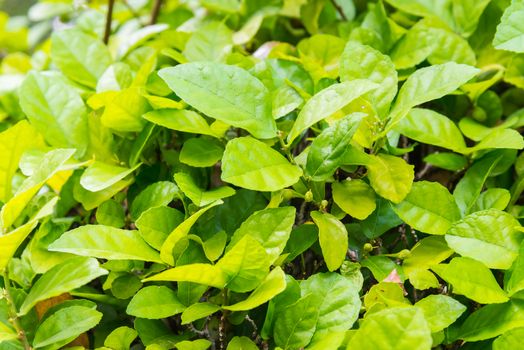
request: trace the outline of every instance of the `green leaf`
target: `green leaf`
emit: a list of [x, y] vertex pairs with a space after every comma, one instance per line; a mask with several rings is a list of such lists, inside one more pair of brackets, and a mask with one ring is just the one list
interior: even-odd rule
[[43, 140], [34, 127], [24, 119], [6, 130], [0, 133], [0, 201], [5, 202], [13, 196], [12, 179], [18, 169], [18, 164], [21, 159], [24, 152], [32, 148], [38, 147], [43, 145]]
[[175, 291], [165, 286], [150, 286], [142, 289], [135, 294], [127, 306], [126, 313], [132, 316], [149, 319], [160, 319], [169, 317], [181, 313], [185, 310], [186, 306], [181, 303], [178, 299]]
[[445, 260], [453, 254], [453, 250], [449, 248], [443, 236], [431, 236], [424, 238], [415, 244], [411, 250], [410, 255], [405, 258], [402, 265], [405, 272], [408, 276], [413, 272], [419, 270], [426, 270], [435, 265]]
[[248, 137], [240, 137], [229, 141], [226, 147], [222, 161], [222, 172], [221, 177], [223, 181], [228, 182], [240, 187], [260, 191], [276, 191], [291, 186], [297, 182], [302, 174], [301, 169], [287, 161], [285, 157], [275, 150], [258, 140]]
[[453, 193], [453, 195], [460, 210], [463, 215], [469, 214], [472, 208], [476, 202], [484, 186], [485, 182], [497, 165], [501, 160], [503, 155], [497, 152], [492, 152], [478, 160], [470, 167], [462, 178], [457, 184]]
[[503, 304], [487, 305], [473, 312], [465, 321], [462, 325], [458, 333], [458, 338], [470, 342], [493, 338], [510, 330], [524, 326], [524, 301], [520, 300], [512, 300]]
[[80, 96], [74, 88], [66, 82], [64, 78], [57, 73], [49, 72], [30, 72], [19, 89], [20, 99], [20, 105], [31, 123], [44, 137], [49, 144], [55, 147], [69, 147], [78, 149], [78, 154], [83, 154], [87, 147], [88, 141], [87, 110]]
[[457, 154], [445, 152], [439, 153], [433, 153], [425, 157], [423, 161], [431, 165], [448, 170], [453, 171], [458, 171], [463, 169], [467, 166], [467, 161], [466, 157]]
[[489, 268], [498, 269], [508, 269], [516, 258], [518, 254], [520, 243], [522, 240], [522, 234], [516, 230], [520, 227], [519, 222], [511, 215], [505, 212], [494, 209], [489, 209], [470, 214], [451, 226], [445, 237], [449, 247], [461, 255], [475, 259], [483, 263]]
[[344, 260], [348, 249], [348, 233], [343, 223], [331, 214], [315, 211], [310, 213], [313, 220], [319, 229], [319, 240], [323, 256], [329, 271], [333, 271], [339, 268]]
[[80, 179], [80, 184], [89, 191], [94, 192], [103, 190], [113, 185], [135, 171], [141, 164], [141, 163], [130, 169], [118, 166], [112, 165], [97, 161], [96, 161], [88, 167], [82, 175]]
[[213, 140], [201, 138], [192, 138], [187, 140], [182, 147], [179, 158], [180, 162], [195, 167], [210, 167], [217, 163], [222, 157], [224, 150], [223, 146]]
[[[9, 200], [1, 209], [0, 214], [0, 231], [7, 231], [15, 221], [21, 214], [30, 201], [38, 192], [46, 182], [50, 180], [64, 165], [74, 154], [75, 149], [55, 149], [46, 153], [38, 167], [29, 178], [25, 179], [20, 185], [17, 190], [14, 197]], [[79, 166], [76, 163], [73, 168]]]
[[524, 3], [520, 0], [512, 0], [511, 4], [505, 10], [496, 31], [493, 41], [493, 45], [496, 49], [517, 52], [524, 52], [524, 47], [523, 43], [524, 37], [524, 26], [523, 22], [524, 16]]
[[180, 131], [184, 132], [214, 136], [214, 134], [207, 122], [203, 117], [194, 111], [182, 109], [183, 110], [171, 109], [157, 109], [159, 110], [150, 111], [143, 115], [143, 118], [151, 122], [172, 130]]
[[454, 293], [464, 295], [468, 298], [482, 304], [499, 303], [505, 303], [508, 299], [506, 293], [501, 289], [490, 270], [483, 264], [473, 259], [462, 257], [452, 258], [450, 264], [441, 264], [433, 266], [431, 269], [436, 273], [444, 280], [452, 285]]
[[444, 295], [429, 295], [416, 303], [415, 306], [421, 308], [424, 314], [426, 320], [432, 333], [435, 333], [446, 328], [456, 321], [466, 309], [466, 307], [451, 297]]
[[32, 287], [29, 293], [20, 307], [19, 315], [25, 315], [39, 302], [50, 298], [55, 297], [80, 287], [88, 283], [96, 278], [107, 274], [109, 272], [104, 269], [100, 268], [97, 260], [92, 258], [78, 257], [68, 259], [62, 263], [53, 267], [37, 280], [37, 281]]
[[65, 233], [57, 240], [50, 245], [49, 250], [54, 251], [70, 253], [77, 255], [94, 257], [113, 260], [136, 260], [156, 262], [162, 263], [157, 252], [150, 247], [141, 237], [138, 231], [124, 230], [112, 227], [99, 225], [85, 225], [69, 231]]
[[6, 325], [4, 323], [0, 322], [0, 343], [7, 341], [18, 339], [18, 334], [12, 329]]
[[106, 338], [104, 342], [104, 346], [114, 350], [129, 350], [131, 345], [138, 335], [137, 331], [129, 327], [121, 326], [112, 331]]
[[365, 182], [359, 179], [348, 179], [341, 182], [334, 182], [332, 185], [333, 200], [342, 210], [356, 219], [363, 220], [367, 218], [376, 208], [376, 202], [375, 193], [371, 187]]
[[437, 99], [451, 93], [474, 77], [479, 71], [478, 69], [467, 65], [449, 62], [443, 64], [431, 66], [419, 69], [409, 77], [401, 88], [389, 117], [389, 121], [385, 133], [398, 123], [403, 118], [404, 118], [411, 108], [426, 102]]
[[232, 338], [227, 347], [226, 350], [258, 350], [257, 346], [252, 340], [247, 337], [243, 336], [239, 337], [237, 336]]
[[33, 343], [35, 349], [41, 348], [50, 349], [58, 349], [65, 345], [74, 339], [79, 335], [96, 326], [100, 321], [102, 317], [102, 313], [85, 306], [71, 306], [57, 311], [42, 322], [36, 331]]
[[409, 193], [403, 201], [393, 207], [398, 216], [407, 224], [419, 231], [426, 233], [440, 235], [444, 235], [455, 221], [460, 220], [460, 213], [453, 197], [445, 187], [436, 182], [420, 181], [414, 183]]
[[401, 158], [385, 154], [379, 154], [369, 158], [370, 160], [366, 166], [368, 170], [368, 179], [375, 192], [384, 198], [389, 200], [394, 203], [400, 203], [407, 195], [410, 192], [414, 176], [413, 166], [407, 163]]
[[285, 274], [280, 267], [277, 267], [271, 271], [257, 288], [244, 300], [235, 304], [223, 307], [224, 309], [234, 311], [244, 311], [253, 309], [267, 302], [283, 291], [286, 287]]
[[184, 214], [173, 208], [165, 206], [160, 206], [151, 208], [142, 213], [139, 218], [135, 223], [135, 224], [138, 229], [140, 234], [145, 241], [155, 249], [160, 250], [165, 240], [174, 229], [184, 221]]
[[165, 68], [159, 71], [159, 75], [177, 95], [194, 108], [213, 118], [248, 131], [257, 138], [271, 138], [276, 136], [276, 125], [272, 116], [270, 95], [265, 86], [256, 78], [244, 70], [238, 67], [209, 62], [184, 63], [175, 67]]
[[247, 292], [256, 288], [266, 276], [269, 270], [270, 262], [266, 252], [260, 243], [249, 235], [246, 235], [231, 248], [218, 262], [215, 266], [226, 274], [227, 278], [227, 288], [235, 292]]
[[233, 32], [221, 21], [211, 21], [204, 24], [193, 33], [187, 42], [184, 48], [183, 54], [187, 59], [189, 61], [210, 61], [223, 62], [226, 56], [230, 53], [233, 46]]
[[196, 339], [198, 340], [189, 341], [187, 340], [176, 343], [176, 348], [179, 350], [205, 350], [209, 348], [212, 344], [209, 340], [205, 339]]
[[227, 186], [218, 187], [208, 191], [204, 191], [198, 187], [191, 176], [191, 175], [184, 173], [175, 173], [174, 178], [181, 191], [189, 198], [190, 198], [193, 203], [199, 207], [202, 207], [221, 199], [235, 195], [235, 190]]
[[168, 281], [187, 282], [191, 282], [223, 289], [228, 281], [228, 275], [219, 267], [215, 265], [196, 263], [198, 264], [193, 264], [178, 266], [142, 280], [143, 282], [156, 281]]
[[105, 107], [104, 111], [100, 119], [102, 124], [106, 127], [121, 132], [139, 132], [144, 128], [146, 121], [141, 117], [150, 109], [147, 101], [143, 96], [143, 89], [138, 87], [130, 87], [115, 93]]
[[277, 314], [274, 326], [274, 342], [283, 349], [297, 349], [304, 348], [311, 340], [314, 334], [316, 328], [316, 324], [319, 316], [319, 311], [317, 308], [317, 304], [313, 303], [314, 295], [307, 295], [296, 302], [288, 306], [283, 310]]
[[399, 123], [395, 128], [395, 130], [412, 139], [419, 142], [449, 149], [458, 152], [462, 152], [466, 147], [464, 139], [459, 129], [450, 119], [443, 115], [432, 110], [419, 108], [413, 108]]
[[330, 116], [344, 107], [357, 98], [378, 87], [378, 85], [368, 80], [358, 79], [357, 80], [349, 81], [332, 85], [316, 94], [304, 105], [287, 137], [287, 143], [291, 144], [302, 132], [316, 123]]
[[101, 41], [77, 29], [68, 29], [54, 32], [51, 38], [51, 58], [53, 62], [69, 79], [95, 89], [98, 79], [99, 79], [112, 62], [112, 59], [108, 49]]
[[314, 139], [309, 150], [306, 166], [306, 175], [312, 178], [313, 181], [323, 181], [329, 178], [341, 164], [346, 150], [359, 126], [364, 114], [362, 113], [353, 113], [323, 130], [321, 134]]
[[493, 350], [505, 350], [516, 349], [521, 345], [521, 340], [524, 336], [524, 327], [519, 328], [515, 328], [508, 331], [503, 334], [496, 339], [493, 343]]
[[235, 231], [231, 239], [230, 245], [232, 246], [242, 239], [244, 236], [248, 235], [257, 240], [264, 248], [268, 256], [271, 263], [273, 263], [283, 251], [289, 238], [295, 219], [296, 209], [293, 207], [282, 207], [278, 208], [268, 208], [254, 213], [244, 221], [240, 227]]
[[178, 187], [174, 183], [166, 181], [162, 181], [151, 184], [136, 196], [131, 205], [130, 212], [132, 219], [137, 220], [143, 212], [151, 208], [161, 206], [167, 206], [179, 191]]
[[111, 226], [118, 228], [122, 228], [125, 224], [125, 214], [123, 206], [119, 203], [113, 200], [109, 200], [102, 203], [97, 209], [96, 213], [96, 217], [97, 223], [102, 225]]
[[346, 45], [343, 53], [340, 59], [340, 75], [341, 81], [349, 81], [357, 79], [366, 79], [380, 85], [376, 89], [370, 92], [366, 95], [377, 108], [379, 116], [385, 116], [393, 99], [396, 95], [398, 82], [397, 76], [397, 72], [389, 56], [385, 55], [371, 47], [354, 41], [349, 41]]
[[364, 320], [360, 327], [349, 341], [347, 348], [348, 350], [353, 349], [370, 350], [374, 349], [389, 350], [399, 350], [403, 349], [420, 350], [430, 349], [432, 344], [431, 332], [428, 324], [421, 309], [414, 307], [394, 307], [370, 314]]
[[201, 303], [196, 303], [191, 305], [185, 309], [181, 316], [182, 324], [184, 325], [208, 316], [220, 310], [220, 306], [207, 302], [203, 302]]
[[359, 294], [359, 288], [351, 280], [336, 273], [317, 273], [301, 283], [302, 296], [309, 296], [310, 305], [315, 305], [318, 311], [318, 317], [313, 340], [317, 339], [330, 333], [350, 329], [358, 318], [361, 305]]
[[524, 244], [521, 243], [518, 255], [510, 269], [506, 272], [504, 280], [504, 287], [508, 294], [510, 296], [524, 289]]
[[214, 207], [223, 204], [223, 200], [218, 200], [202, 208], [193, 214], [177, 226], [175, 228], [168, 236], [163, 243], [160, 252], [160, 256], [162, 260], [172, 266], [176, 263], [173, 256], [173, 250], [178, 242], [189, 234], [189, 232], [195, 223], [205, 212]]

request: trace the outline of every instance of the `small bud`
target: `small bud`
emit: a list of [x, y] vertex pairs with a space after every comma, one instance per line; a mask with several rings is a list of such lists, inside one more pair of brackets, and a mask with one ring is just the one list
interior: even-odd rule
[[411, 254], [410, 250], [406, 249], [404, 249], [398, 253], [398, 258], [400, 259], [404, 259], [408, 258]]
[[363, 250], [366, 252], [370, 252], [374, 249], [373, 248], [372, 244], [368, 243], [365, 243], [363, 247]]
[[306, 202], [310, 202], [313, 201], [313, 192], [312, 194], [311, 190], [308, 190], [304, 196], [304, 198]]

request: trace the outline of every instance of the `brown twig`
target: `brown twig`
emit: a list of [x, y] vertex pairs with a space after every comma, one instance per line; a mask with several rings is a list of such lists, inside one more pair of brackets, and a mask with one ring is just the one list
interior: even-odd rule
[[331, 0], [331, 2], [344, 21], [347, 21], [348, 19], [344, 12], [342, 8], [336, 1], [337, 0]]
[[150, 24], [152, 25], [156, 23], [159, 15], [161, 6], [162, 4], [162, 0], [155, 0], [153, 8], [151, 13]]
[[115, 0], [108, 0], [108, 7], [106, 20], [105, 27], [103, 42], [108, 45], [109, 38], [111, 33], [112, 17], [113, 9]]

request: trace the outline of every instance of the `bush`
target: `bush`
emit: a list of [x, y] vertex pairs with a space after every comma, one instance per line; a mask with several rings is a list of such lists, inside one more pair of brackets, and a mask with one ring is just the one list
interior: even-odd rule
[[27, 9], [27, 16], [11, 17], [1, 12], [0, 121], [0, 264], [3, 292], [0, 302], [0, 349], [94, 348], [119, 350], [138, 349], [346, 349], [350, 350], [519, 349], [524, 332], [524, 280], [523, 211], [524, 165], [522, 128], [524, 124], [524, 1], [432, 1], [295, 0], [107, 1], [41, 1]]

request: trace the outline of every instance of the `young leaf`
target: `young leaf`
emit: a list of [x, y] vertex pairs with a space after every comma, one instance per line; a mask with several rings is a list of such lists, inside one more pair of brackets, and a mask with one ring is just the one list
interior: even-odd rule
[[149, 319], [160, 319], [169, 317], [180, 313], [184, 311], [186, 307], [177, 298], [175, 291], [165, 286], [150, 286], [142, 289], [135, 294], [127, 306], [126, 313], [132, 316]]
[[363, 113], [352, 113], [352, 114], [337, 122], [331, 126], [323, 130], [321, 134], [316, 137], [309, 150], [306, 166], [306, 175], [312, 178], [313, 181], [324, 181], [331, 176], [340, 165], [347, 147], [357, 130], [364, 115]]
[[195, 264], [183, 265], [167, 270], [148, 278], [144, 279], [143, 282], [156, 281], [166, 281], [187, 282], [191, 282], [223, 289], [228, 281], [228, 275], [220, 268], [215, 265], [197, 263]]
[[214, 136], [213, 132], [204, 118], [194, 111], [183, 109], [179, 110], [175, 109], [157, 109], [159, 110], [150, 111], [143, 115], [143, 118], [151, 122], [169, 129], [190, 133], [209, 135]]
[[361, 305], [358, 286], [354, 285], [351, 280], [336, 273], [317, 273], [301, 283], [302, 296], [309, 296], [310, 305], [315, 305], [318, 311], [318, 317], [313, 340], [333, 332], [346, 330], [352, 327], [354, 323], [358, 318]]
[[473, 312], [465, 321], [460, 328], [458, 334], [458, 338], [469, 342], [473, 342], [493, 338], [510, 330], [515, 328], [524, 327], [524, 301], [517, 299], [501, 304], [487, 305]]
[[265, 249], [271, 263], [275, 261], [282, 252], [289, 238], [295, 219], [295, 215], [296, 211], [294, 207], [282, 207], [278, 208], [270, 208], [255, 212], [243, 222], [241, 226], [235, 231], [231, 239], [230, 245], [232, 246], [242, 239], [244, 236], [249, 235], [260, 243]]
[[389, 56], [385, 55], [371, 47], [355, 41], [349, 41], [346, 45], [343, 53], [340, 59], [340, 75], [341, 81], [349, 81], [357, 79], [367, 79], [380, 85], [376, 89], [368, 93], [367, 95], [377, 108], [379, 116], [385, 116], [389, 108], [389, 106], [396, 94], [398, 81], [397, 72]]
[[401, 158], [385, 154], [378, 154], [378, 155], [370, 157], [370, 161], [366, 166], [368, 170], [368, 177], [371, 185], [377, 194], [394, 203], [400, 203], [406, 196], [410, 192], [414, 176], [413, 166], [408, 164]]
[[219, 161], [222, 157], [224, 151], [224, 147], [211, 139], [201, 138], [192, 138], [187, 140], [182, 147], [179, 158], [181, 163], [187, 164], [194, 167], [208, 167], [212, 166]]
[[378, 349], [399, 350], [404, 349], [423, 350], [431, 348], [432, 341], [431, 332], [428, 324], [421, 309], [414, 307], [393, 307], [368, 315], [364, 320], [361, 326], [355, 333], [348, 343], [347, 349], [358, 349], [367, 350]]
[[183, 238], [187, 236], [192, 227], [199, 218], [207, 211], [213, 207], [223, 204], [223, 201], [219, 199], [219, 200], [213, 202], [202, 208], [193, 214], [177, 226], [175, 228], [168, 236], [163, 243], [160, 250], [160, 256], [164, 262], [172, 266], [176, 263], [173, 256], [173, 250], [178, 242]]
[[190, 105], [211, 117], [231, 125], [245, 129], [258, 138], [271, 138], [276, 136], [276, 125], [272, 116], [270, 96], [265, 86], [256, 78], [241, 68], [212, 62], [188, 63], [160, 70], [159, 75], [177, 95]]
[[161, 206], [167, 206], [173, 199], [179, 190], [177, 186], [174, 183], [166, 181], [162, 181], [151, 184], [136, 196], [131, 205], [130, 212], [132, 219], [137, 220], [141, 214], [150, 208]]
[[408, 78], [400, 90], [393, 108], [390, 114], [386, 132], [398, 123], [408, 113], [411, 108], [426, 102], [437, 99], [454, 91], [474, 77], [479, 71], [478, 69], [467, 65], [450, 62], [431, 66], [419, 69]]
[[512, 0], [511, 4], [505, 10], [496, 31], [493, 41], [493, 45], [496, 49], [517, 52], [524, 52], [524, 47], [523, 43], [524, 37], [524, 3], [520, 0]]
[[246, 235], [227, 252], [218, 262], [215, 266], [226, 274], [227, 278], [227, 287], [234, 292], [247, 292], [256, 288], [266, 276], [269, 270], [270, 262], [266, 252], [260, 243], [249, 235]]
[[141, 237], [137, 231], [123, 230], [112, 227], [99, 225], [85, 225], [69, 231], [65, 233], [57, 240], [50, 245], [49, 250], [54, 251], [70, 253], [77, 255], [94, 257], [113, 260], [136, 260], [157, 262], [162, 263], [159, 254], [146, 243]]
[[54, 64], [70, 79], [91, 88], [95, 88], [99, 79], [112, 62], [112, 59], [108, 49], [103, 43], [96, 38], [84, 33], [77, 29], [68, 29], [55, 32], [51, 37], [51, 58]]
[[221, 177], [223, 181], [228, 182], [240, 187], [260, 191], [276, 191], [294, 185], [299, 179], [302, 174], [301, 169], [287, 161], [281, 154], [264, 143], [255, 139], [248, 137], [235, 138], [227, 143], [222, 161], [222, 172]]
[[12, 179], [18, 168], [18, 164], [24, 152], [34, 147], [38, 147], [43, 146], [43, 140], [34, 127], [24, 119], [13, 126], [0, 133], [0, 164], [3, 164], [0, 167], [0, 201], [5, 202], [13, 196]]
[[196, 303], [191, 305], [185, 309], [181, 316], [182, 324], [184, 325], [208, 316], [220, 310], [220, 306], [207, 302], [202, 302], [200, 303]]
[[20, 308], [19, 315], [26, 315], [37, 303], [43, 300], [58, 296], [64, 293], [69, 292], [86, 284], [96, 278], [107, 274], [109, 272], [104, 269], [100, 268], [97, 260], [93, 258], [77, 257], [69, 259], [47, 271], [43, 276], [38, 279], [31, 289]]
[[516, 258], [518, 254], [520, 244], [522, 240], [522, 234], [516, 230], [520, 227], [519, 222], [511, 215], [505, 212], [494, 209], [489, 209], [471, 214], [465, 217], [451, 226], [445, 237], [449, 247], [463, 256], [469, 257], [480, 261], [489, 268], [498, 269], [508, 269]]
[[466, 307], [451, 297], [444, 295], [429, 295], [416, 303], [415, 306], [421, 308], [432, 333], [438, 332], [446, 328], [458, 319], [462, 313], [466, 310]]
[[72, 86], [67, 83], [63, 77], [54, 72], [33, 72], [28, 74], [19, 90], [20, 96], [20, 105], [31, 123], [44, 137], [48, 143], [56, 147], [69, 147], [78, 149], [78, 154], [83, 154], [88, 144], [87, 110], [80, 96]]
[[330, 116], [347, 105], [352, 101], [364, 94], [378, 87], [378, 85], [368, 80], [360, 79], [355, 80], [332, 85], [313, 96], [303, 107], [287, 137], [287, 143], [290, 144], [305, 130], [316, 123]]
[[151, 208], [142, 213], [139, 218], [135, 223], [135, 224], [138, 229], [140, 234], [145, 241], [155, 249], [160, 250], [165, 240], [174, 229], [184, 221], [184, 214], [176, 209], [165, 206], [160, 206]]
[[311, 340], [314, 334], [319, 315], [319, 311], [316, 304], [312, 302], [315, 297], [311, 295], [307, 295], [296, 302], [288, 306], [283, 310], [277, 314], [274, 326], [274, 339], [276, 344], [284, 349], [295, 349], [304, 348]]
[[466, 147], [464, 139], [459, 129], [450, 119], [443, 115], [432, 110], [419, 108], [413, 108], [399, 123], [394, 129], [407, 137], [416, 141], [445, 148], [462, 153]]
[[350, 179], [340, 182], [335, 182], [332, 184], [333, 200], [342, 210], [356, 219], [363, 220], [367, 218], [376, 208], [376, 202], [375, 193], [371, 187], [365, 182], [359, 179]]
[[319, 229], [319, 240], [323, 256], [329, 271], [333, 271], [339, 268], [344, 260], [348, 249], [348, 233], [343, 223], [331, 214], [315, 211], [311, 213], [311, 217]]
[[208, 191], [204, 191], [197, 186], [193, 179], [189, 174], [183, 173], [175, 173], [174, 178], [181, 191], [189, 198], [190, 198], [193, 203], [199, 207], [202, 207], [221, 199], [235, 195], [235, 190], [227, 186], [218, 187]]
[[89, 191], [94, 192], [103, 190], [113, 185], [135, 171], [141, 164], [139, 164], [130, 169], [118, 166], [106, 164], [106, 163], [96, 161], [88, 167], [82, 175], [80, 179], [80, 184]]
[[440, 235], [444, 235], [455, 221], [460, 220], [460, 213], [453, 197], [446, 188], [436, 182], [422, 181], [414, 183], [409, 193], [403, 201], [393, 207], [398, 216], [406, 223], [415, 229], [425, 233]]
[[59, 310], [44, 320], [40, 325], [36, 331], [33, 342], [34, 349], [45, 348], [56, 349], [60, 348], [76, 338], [79, 335], [96, 326], [100, 321], [102, 317], [102, 313], [85, 306], [71, 306]]
[[244, 311], [253, 309], [267, 302], [283, 291], [286, 286], [285, 274], [280, 267], [277, 267], [271, 271], [257, 288], [244, 300], [235, 304], [223, 307], [224, 309], [232, 311]]
[[450, 264], [441, 264], [433, 266], [431, 269], [447, 282], [453, 286], [453, 293], [465, 295], [468, 298], [482, 304], [501, 303], [508, 301], [506, 293], [501, 289], [490, 270], [483, 264], [475, 260], [468, 258], [457, 257], [451, 260]]

